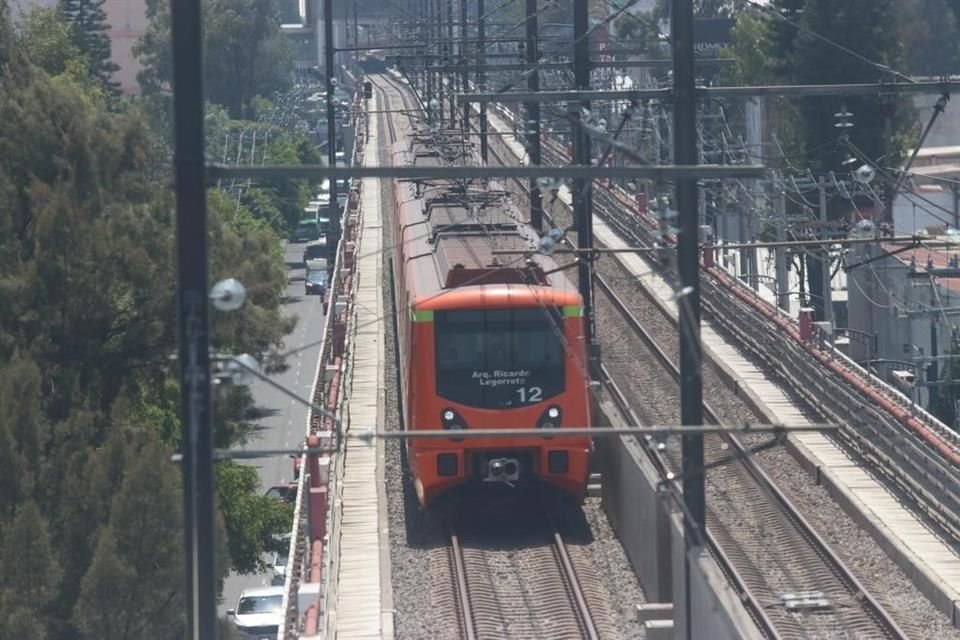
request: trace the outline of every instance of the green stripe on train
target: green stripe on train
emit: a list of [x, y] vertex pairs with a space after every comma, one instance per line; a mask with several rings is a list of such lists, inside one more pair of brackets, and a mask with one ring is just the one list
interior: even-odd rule
[[411, 308], [411, 319], [415, 322], [434, 322], [434, 310], [419, 310]]
[[579, 305], [572, 305], [568, 306], [563, 306], [563, 317], [582, 317], [584, 313], [584, 308]]

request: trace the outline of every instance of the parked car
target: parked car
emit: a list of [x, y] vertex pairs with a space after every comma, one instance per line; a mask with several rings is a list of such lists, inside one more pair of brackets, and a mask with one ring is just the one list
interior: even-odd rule
[[305, 281], [305, 295], [316, 295], [325, 296], [328, 282], [328, 272], [324, 269], [313, 269], [308, 272]]
[[265, 493], [264, 496], [273, 499], [288, 502], [295, 502], [297, 491], [297, 484], [293, 483], [285, 484], [271, 486]]
[[242, 592], [235, 609], [228, 610], [227, 614], [231, 617], [240, 636], [244, 640], [275, 640], [284, 618], [282, 610], [283, 586], [272, 586], [247, 589]]
[[311, 261], [319, 259], [326, 259], [328, 254], [326, 239], [322, 237], [315, 241], [308, 243], [303, 252], [303, 261], [306, 265]]

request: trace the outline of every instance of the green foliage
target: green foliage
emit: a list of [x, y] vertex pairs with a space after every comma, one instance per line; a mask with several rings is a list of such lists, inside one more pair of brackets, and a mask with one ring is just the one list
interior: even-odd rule
[[[179, 637], [182, 621], [179, 470], [167, 460], [180, 439], [178, 374], [168, 357], [176, 351], [173, 195], [168, 188], [167, 147], [147, 128], [147, 117], [170, 113], [162, 95], [111, 114], [101, 86], [89, 79], [62, 20], [52, 11], [31, 13], [16, 33], [18, 53], [0, 75], [0, 303], [0, 552], [0, 637], [63, 638]], [[269, 185], [247, 190], [240, 202], [215, 189], [209, 195], [210, 277], [239, 277], [249, 289], [243, 310], [211, 319], [217, 347], [259, 355], [277, 348], [295, 320], [281, 316], [281, 295], [287, 280], [276, 230], [285, 215]], [[216, 446], [229, 447], [247, 436], [253, 401], [247, 389], [231, 389], [216, 399]], [[259, 521], [230, 520], [235, 539], [260, 539], [281, 527], [281, 506], [270, 504]], [[277, 131], [277, 154], [298, 150], [299, 139]], [[247, 555], [229, 558], [223, 545], [221, 568], [251, 566]], [[13, 594], [30, 562], [51, 565], [50, 570], [29, 566], [36, 580]], [[9, 550], [22, 544], [29, 529], [31, 543], [16, 557]], [[259, 487], [244, 485], [239, 491], [259, 500]], [[304, 189], [296, 182], [291, 194], [295, 201]]]
[[120, 68], [111, 61], [111, 43], [107, 33], [109, 26], [106, 22], [106, 14], [103, 8], [104, 0], [59, 0], [60, 11], [71, 27], [71, 37], [74, 47], [84, 55], [87, 63], [87, 73], [102, 86], [107, 95], [114, 96], [119, 94], [119, 84], [112, 80], [112, 74]]
[[167, 464], [157, 464], [170, 452], [149, 440], [143, 447], [131, 446], [125, 476], [113, 500], [107, 527], [100, 533], [91, 565], [83, 579], [79, 598], [74, 610], [74, 623], [87, 637], [132, 640], [146, 636], [171, 639], [181, 637], [183, 624], [182, 575], [183, 564], [180, 483], [177, 467]]
[[4, 532], [0, 558], [4, 570], [0, 577], [0, 590], [5, 607], [25, 609], [39, 615], [46, 612], [56, 597], [61, 574], [58, 560], [52, 547], [48, 524], [35, 502], [27, 501], [18, 510], [8, 530]]
[[[204, 72], [208, 99], [226, 108], [233, 118], [255, 118], [257, 96], [270, 96], [291, 86], [293, 46], [280, 31], [276, 4], [270, 0], [212, 0], [203, 4], [204, 42]], [[172, 76], [172, 44], [168, 3], [157, 0], [147, 0], [147, 11], [150, 21], [147, 31], [134, 50], [145, 66], [138, 78], [146, 94], [170, 87]]]
[[228, 545], [235, 570], [241, 573], [253, 573], [265, 570], [261, 557], [267, 550], [276, 550], [277, 536], [289, 532], [293, 514], [293, 505], [261, 496], [257, 472], [253, 467], [237, 465], [231, 462], [225, 462], [218, 465], [216, 482], [220, 505], [225, 521]]
[[37, 8], [27, 15], [19, 27], [18, 48], [21, 54], [31, 63], [53, 75], [69, 73], [76, 79], [81, 80], [86, 70], [87, 62], [83, 52], [74, 44], [72, 27], [58, 10], [51, 8]]
[[929, 76], [939, 76], [955, 74], [960, 70], [960, 34], [957, 27], [957, 18], [948, 6], [948, 0], [902, 0], [897, 3], [898, 19], [901, 35], [908, 58], [908, 68], [912, 73]]
[[768, 55], [772, 48], [772, 25], [765, 20], [753, 15], [746, 14], [737, 19], [731, 35], [734, 44], [722, 54], [734, 58], [734, 64], [720, 72], [725, 81], [737, 84], [759, 84], [771, 82], [777, 75], [774, 65], [775, 61]]
[[12, 18], [10, 9], [9, 0], [0, 0], [0, 76], [3, 76], [3, 69], [10, 59], [14, 37], [14, 31]]

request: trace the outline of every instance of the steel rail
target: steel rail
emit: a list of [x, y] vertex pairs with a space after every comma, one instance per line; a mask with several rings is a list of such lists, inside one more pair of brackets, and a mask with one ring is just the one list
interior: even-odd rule
[[[738, 593], [739, 598], [762, 633], [771, 640], [779, 640], [781, 636], [778, 632], [776, 626], [767, 614], [763, 602], [752, 592], [745, 579], [710, 531], [704, 530], [704, 541], [723, 572]], [[684, 503], [679, 486], [670, 480], [676, 475], [670, 464], [656, 448], [649, 445], [646, 439], [650, 434], [638, 428], [636, 436], [644, 452], [671, 493], [675, 504], [683, 509]], [[640, 425], [642, 422], [605, 364], [601, 363], [600, 370], [604, 385], [610, 393], [612, 399], [629, 424]], [[653, 353], [665, 362], [671, 362], [663, 351], [654, 341], [645, 341]], [[609, 284], [594, 271], [594, 278], [604, 291], [610, 290]], [[504, 164], [501, 153], [492, 145], [489, 150], [497, 160]], [[544, 208], [543, 216], [552, 226], [556, 227], [552, 215]], [[521, 180], [514, 178], [513, 180], [523, 191], [526, 187]], [[563, 243], [569, 246], [574, 244], [564, 236]], [[640, 339], [649, 338], [648, 334], [642, 333]]]
[[[728, 439], [739, 454], [740, 460], [749, 473], [762, 488], [775, 498], [781, 509], [822, 558], [829, 564], [840, 579], [890, 637], [901, 639], [908, 637], [895, 621], [802, 516], [789, 500], [749, 456], [749, 452], [736, 437], [728, 435]], [[780, 637], [775, 624], [769, 617], [762, 603], [750, 590], [745, 579], [708, 530], [707, 535], [711, 551], [726, 575], [733, 581], [750, 613], [765, 634], [772, 638]], [[679, 371], [673, 361], [639, 322], [602, 276], [595, 274], [594, 279], [637, 336], [641, 339], [661, 365], [669, 371], [675, 380], [679, 381]], [[637, 418], [626, 397], [616, 384], [605, 365], [602, 369], [607, 387], [611, 389], [615, 403], [629, 416]], [[658, 452], [649, 447], [644, 448], [657, 461], [662, 477], [667, 478], [669, 465]], [[716, 424], [721, 423], [709, 403], [704, 403], [705, 418]], [[495, 156], [502, 161], [499, 151], [493, 150]], [[550, 214], [545, 212], [545, 216], [553, 224]], [[523, 183], [517, 180], [518, 187], [524, 188]], [[671, 316], [671, 323], [676, 324]]]
[[466, 568], [459, 537], [453, 529], [451, 523], [449, 532], [451, 563], [455, 581], [455, 587], [462, 628], [465, 640], [476, 640], [477, 636], [470, 597]]
[[[750, 456], [748, 449], [732, 434], [723, 435], [739, 454], [737, 459], [754, 479], [764, 492], [774, 497], [783, 512], [836, 575], [889, 637], [906, 640], [908, 636], [886, 610], [855, 576], [852, 571], [832, 550], [829, 545], [802, 516], [796, 507]], [[607, 283], [597, 277], [597, 282], [637, 336], [649, 347], [662, 366], [679, 382], [681, 373], [674, 362], [661, 348]], [[708, 402], [703, 402], [705, 419], [715, 424], [720, 422], [718, 415]], [[669, 317], [670, 322], [675, 325], [674, 319]]]
[[589, 607], [562, 537], [558, 531], [554, 530], [552, 534], [553, 543], [564, 578], [569, 588], [579, 616], [585, 630], [586, 636], [589, 640], [600, 640], [599, 634], [594, 623]]

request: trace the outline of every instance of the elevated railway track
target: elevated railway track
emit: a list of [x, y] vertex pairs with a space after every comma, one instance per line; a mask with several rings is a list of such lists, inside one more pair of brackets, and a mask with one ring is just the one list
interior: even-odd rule
[[[860, 464], [879, 474], [904, 494], [917, 514], [928, 517], [942, 539], [956, 543], [958, 468], [952, 464], [958, 438], [934, 419], [907, 407], [908, 400], [886, 387], [835, 352], [800, 343], [789, 320], [773, 312], [773, 320], [753, 293], [717, 268], [707, 271], [703, 280], [704, 309], [708, 318], [737, 342], [745, 346], [752, 357], [779, 376], [808, 407], [815, 408], [823, 419], [843, 425], [839, 439]], [[633, 202], [615, 187], [599, 184], [594, 187], [595, 211], [632, 246], [654, 247], [661, 238], [656, 221], [637, 215]], [[945, 614], [952, 615], [950, 601], [938, 596], [949, 595], [949, 589], [942, 592], [925, 577], [915, 582]], [[899, 637], [895, 622], [880, 612], [884, 608], [874, 600], [873, 613], [864, 612], [886, 630], [886, 637]], [[553, 211], [562, 217], [555, 226], [565, 228], [570, 222], [570, 208], [561, 198], [552, 198]], [[837, 567], [831, 570], [849, 585], [847, 593], [859, 600], [866, 592], [849, 580], [849, 572]], [[544, 146], [546, 162], [567, 162], [560, 148], [549, 144]], [[647, 263], [659, 271], [665, 263], [665, 279], [674, 281], [667, 248], [662, 263]], [[500, 139], [489, 146], [498, 153], [509, 152], [508, 143]], [[601, 275], [595, 282], [604, 295], [614, 291]], [[526, 183], [515, 181], [518, 197], [525, 197]], [[838, 377], [831, 364], [852, 374]], [[750, 581], [731, 575], [735, 584]], [[908, 626], [911, 637], [924, 637]], [[910, 560], [896, 557], [903, 568]], [[904, 568], [915, 577], [924, 573]], [[881, 404], [874, 400], [879, 394], [886, 400]], [[623, 394], [611, 393], [611, 397], [625, 399]], [[675, 327], [670, 346], [675, 349]], [[718, 556], [721, 566], [731, 564]], [[805, 529], [800, 519], [791, 518]], [[751, 599], [740, 587], [746, 601]], [[640, 293], [650, 294], [640, 286]]]
[[[898, 413], [907, 400], [873, 382], [853, 364], [828, 351], [826, 362], [816, 354], [825, 352], [795, 340], [790, 320], [764, 309], [750, 291], [718, 269], [706, 269], [704, 280], [704, 311], [720, 330], [743, 343], [747, 351], [793, 388], [795, 395], [817, 409], [824, 419], [844, 424], [841, 438], [845, 446], [909, 496], [916, 509], [933, 519], [943, 536], [957, 540], [957, 469], [950, 464], [957, 450], [957, 438], [927, 415]], [[736, 442], [718, 443], [710, 451], [738, 452], [739, 463], [722, 467], [735, 478], [723, 480], [748, 497], [743, 502], [778, 539], [777, 553], [784, 561], [778, 583], [768, 567], [758, 567], [757, 558], [738, 551], [746, 531], [732, 531], [712, 514], [709, 536], [713, 554], [730, 579], [766, 637], [805, 637], [804, 626], [797, 627], [797, 609], [817, 609], [818, 597], [831, 613], [818, 615], [818, 629], [847, 629], [857, 637], [919, 637], [909, 625], [903, 628], [881, 598], [876, 598], [820, 537], [742, 448], [757, 445], [752, 441], [744, 445]], [[632, 246], [653, 247], [662, 239], [655, 220], [638, 215], [629, 196], [617, 188], [598, 183], [594, 189], [595, 211]], [[640, 424], [631, 394], [615, 386], [616, 372], [603, 368], [610, 395], [634, 424]], [[508, 136], [491, 136], [490, 150], [504, 164], [517, 164], [517, 153], [508, 149]], [[404, 111], [416, 106], [407, 85], [391, 77], [389, 81]], [[617, 289], [601, 276], [596, 281], [604, 303], [617, 307]], [[651, 456], [664, 474], [675, 474], [676, 461], [651, 447]], [[562, 229], [569, 221], [570, 207], [557, 197], [551, 202]], [[567, 163], [562, 150], [549, 143], [543, 146], [546, 162]], [[526, 180], [515, 180], [509, 187], [525, 202]], [[796, 599], [781, 599], [786, 585], [792, 586]], [[853, 372], [853, 379], [838, 374], [832, 363]], [[622, 304], [617, 313], [626, 318], [631, 310]], [[877, 404], [870, 393], [882, 395], [887, 402]], [[673, 372], [666, 356], [660, 366]], [[673, 277], [667, 260], [666, 280]], [[717, 420], [708, 407], [708, 419]], [[715, 456], [707, 464], [720, 463]]]

